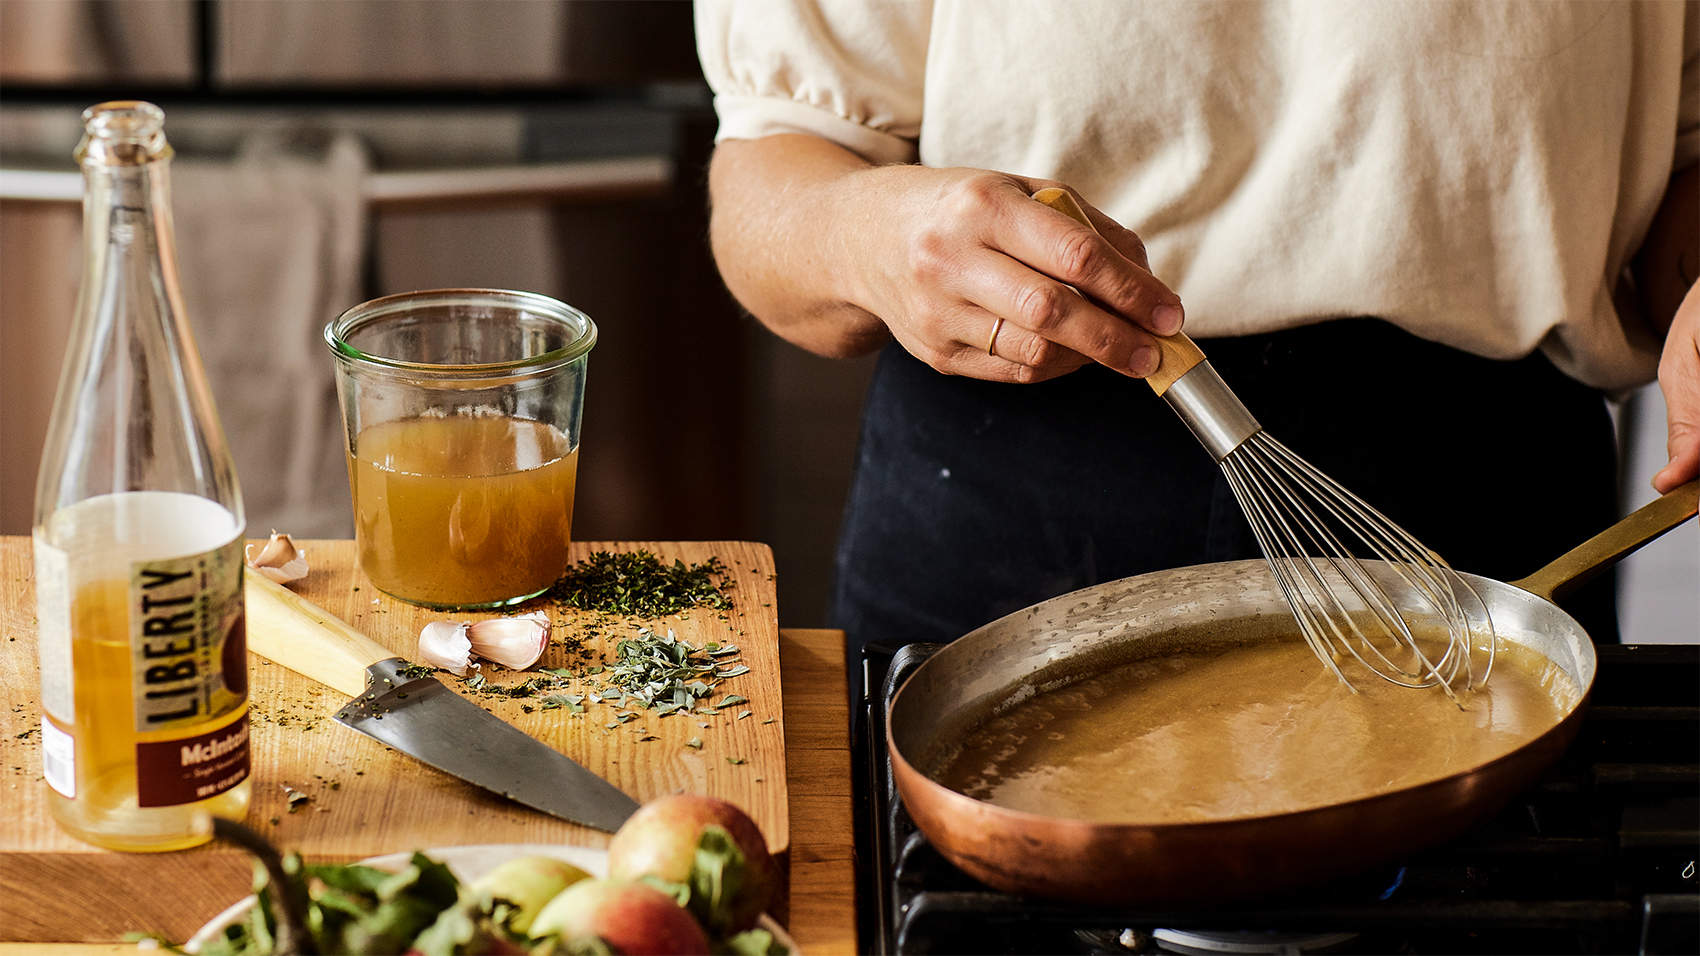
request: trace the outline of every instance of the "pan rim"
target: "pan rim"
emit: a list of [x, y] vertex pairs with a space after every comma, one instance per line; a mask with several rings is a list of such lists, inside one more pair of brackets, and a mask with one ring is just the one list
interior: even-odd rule
[[[916, 782], [922, 782], [955, 800], [968, 801], [1016, 820], [1147, 831], [1184, 828], [1191, 832], [1201, 828], [1245, 825], [1256, 822], [1266, 825], [1320, 811], [1353, 807], [1384, 798], [1409, 798], [1417, 791], [1493, 768], [1530, 750], [1542, 749], [1547, 739], [1569, 727], [1560, 752], [1567, 747], [1589, 703], [1597, 673], [1597, 657], [1583, 627], [1554, 603], [1515, 585], [1460, 571], [1460, 575], [1474, 587], [1495, 592], [1498, 597], [1524, 600], [1559, 613], [1581, 639], [1568, 645], [1577, 653], [1576, 674], [1544, 650], [1505, 633], [1497, 639], [1519, 644], [1558, 666], [1575, 685], [1576, 697], [1549, 727], [1506, 752], [1468, 768], [1337, 801], [1270, 812], [1191, 821], [1095, 821], [1012, 809], [964, 794], [939, 782], [932, 773], [921, 771], [897, 738], [898, 712], [909, 690], [935, 660], [948, 660], [953, 649], [970, 647], [964, 643], [1016, 620], [1035, 617], [1042, 608], [1079, 604], [1085, 595], [1109, 585], [1132, 586], [1206, 568], [1219, 568], [1236, 574], [1268, 570], [1261, 558], [1151, 572], [1065, 593], [977, 628], [943, 648], [909, 674], [892, 698], [884, 723], [886, 742], [894, 765], [901, 763]], [[1000, 691], [978, 697], [971, 704], [955, 709], [986, 712], [985, 701], [1001, 694], [1008, 698], [1029, 678], [1025, 677], [1004, 684]], [[1141, 639], [1135, 635], [1125, 643]]]

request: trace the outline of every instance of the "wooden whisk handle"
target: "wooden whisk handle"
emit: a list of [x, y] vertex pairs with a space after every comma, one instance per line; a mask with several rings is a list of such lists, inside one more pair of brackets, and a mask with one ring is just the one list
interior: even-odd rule
[[[1160, 359], [1158, 368], [1144, 379], [1159, 397], [1180, 377], [1205, 360], [1204, 353], [1183, 331], [1167, 336], [1156, 336]], [[1034, 193], [1032, 198], [1065, 214], [1093, 230], [1097, 231], [1071, 194], [1065, 190], [1057, 187], [1047, 187]]]

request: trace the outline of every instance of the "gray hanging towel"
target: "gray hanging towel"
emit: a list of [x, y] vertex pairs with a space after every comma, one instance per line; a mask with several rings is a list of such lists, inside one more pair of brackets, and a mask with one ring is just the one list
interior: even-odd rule
[[275, 528], [299, 539], [353, 537], [343, 432], [330, 359], [320, 331], [337, 314], [361, 301], [361, 280], [367, 232], [363, 184], [370, 166], [364, 145], [353, 135], [264, 130], [248, 135], [234, 161], [180, 160], [173, 167], [173, 201], [183, 294], [243, 490], [249, 537], [263, 537]]

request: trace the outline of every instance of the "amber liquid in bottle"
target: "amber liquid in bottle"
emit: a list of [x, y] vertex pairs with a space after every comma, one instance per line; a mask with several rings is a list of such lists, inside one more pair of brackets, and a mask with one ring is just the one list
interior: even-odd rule
[[[68, 551], [38, 539], [38, 566], [58, 560], [63, 568], [48, 591], [69, 591], [71, 716], [44, 713], [43, 738], [51, 813], [65, 830], [83, 841], [117, 850], [171, 850], [206, 842], [201, 813], [240, 819], [249, 807], [245, 642], [228, 634], [241, 620], [208, 621], [205, 628], [180, 618], [187, 602], [202, 602], [188, 578], [173, 583], [176, 561], [69, 561]], [[137, 540], [154, 538], [149, 551], [183, 551], [196, 547], [193, 537], [215, 538], [220, 524], [231, 529], [230, 515], [210, 502], [182, 494], [135, 493], [86, 501], [72, 508], [82, 545], [97, 537], [114, 553], [134, 557]], [[211, 548], [212, 559], [193, 558], [194, 563], [213, 566], [207, 578], [222, 579], [225, 593], [240, 585], [240, 540], [234, 537]], [[138, 682], [133, 625], [140, 623], [145, 637], [152, 620], [154, 658], [146, 658]], [[177, 530], [151, 536], [133, 522], [139, 511], [149, 523], [176, 523]], [[137, 693], [161, 702], [138, 721]], [[212, 638], [223, 642], [176, 655], [172, 651]], [[180, 588], [151, 602], [146, 592], [175, 584]], [[119, 563], [152, 570], [139, 576], [119, 571]], [[130, 528], [115, 527], [113, 515], [124, 514]], [[209, 689], [203, 679], [209, 671], [219, 675]], [[144, 729], [149, 716], [160, 729]]]
[[177, 289], [166, 171], [171, 152], [163, 136], [163, 113], [149, 103], [115, 102], [85, 111], [86, 134], [77, 154], [85, 175], [83, 274], [79, 301], [37, 485], [34, 551], [41, 675], [43, 773], [54, 818], [71, 836], [118, 850], [172, 850], [208, 841], [207, 815], [241, 818], [249, 807], [248, 688], [242, 581], [242, 508], [239, 489]]

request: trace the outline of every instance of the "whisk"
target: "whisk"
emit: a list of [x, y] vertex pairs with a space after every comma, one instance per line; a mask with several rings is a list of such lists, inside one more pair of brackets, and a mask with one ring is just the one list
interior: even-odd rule
[[[1376, 675], [1396, 685], [1414, 688], [1441, 687], [1448, 696], [1486, 680], [1492, 668], [1495, 639], [1486, 605], [1462, 577], [1406, 531], [1266, 433], [1189, 338], [1179, 333], [1159, 339], [1162, 363], [1147, 382], [1176, 411], [1220, 465], [1308, 645], [1339, 680], [1352, 687], [1340, 664], [1348, 656]], [[1059, 188], [1046, 188], [1032, 197], [1092, 228], [1071, 194]], [[1477, 676], [1471, 651], [1485, 646], [1486, 664]]]

